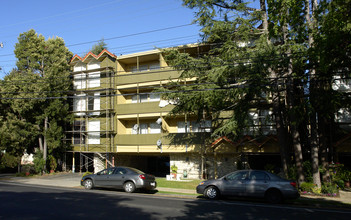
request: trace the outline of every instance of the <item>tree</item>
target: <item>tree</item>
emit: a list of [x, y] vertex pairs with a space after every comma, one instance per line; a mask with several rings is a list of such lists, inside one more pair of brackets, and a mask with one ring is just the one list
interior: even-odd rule
[[[211, 46], [209, 54], [194, 58], [174, 50], [166, 50], [166, 58], [173, 66], [182, 71], [180, 86], [186, 78], [197, 77], [197, 82], [191, 85], [175, 87], [178, 92], [165, 95], [168, 99], [177, 99], [177, 106], [173, 109], [173, 113], [193, 113], [199, 115], [204, 111], [218, 123], [213, 135], [228, 135], [237, 139], [255, 124], [248, 113], [251, 108], [273, 108], [275, 123], [281, 151], [282, 165], [286, 173], [289, 160], [287, 154], [291, 145], [294, 153], [299, 183], [304, 182], [304, 175], [302, 167], [303, 155], [313, 150], [312, 158], [315, 176], [318, 175], [318, 144], [323, 146], [322, 142], [327, 142], [326, 132], [321, 130], [323, 124], [330, 123], [332, 117], [340, 106], [337, 102], [327, 107], [325, 99], [332, 100], [339, 100], [340, 94], [336, 94], [331, 88], [332, 79], [342, 66], [344, 74], [349, 73], [349, 68], [344, 64], [349, 64], [350, 32], [346, 27], [347, 20], [346, 9], [341, 10], [342, 1], [324, 1], [317, 7], [316, 1], [280, 0], [260, 0], [258, 8], [249, 7], [249, 1], [235, 0], [184, 0], [184, 5], [196, 11], [196, 22], [202, 26], [203, 42]], [[266, 98], [261, 94], [271, 94], [272, 105], [264, 106], [261, 100]], [[340, 39], [339, 44], [348, 49], [335, 48], [328, 40]], [[221, 121], [221, 112], [231, 110], [231, 117]], [[328, 27], [336, 18], [342, 21], [340, 25], [332, 28]], [[326, 86], [318, 86], [313, 82], [328, 82]], [[328, 54], [326, 48], [336, 53], [336, 58]], [[316, 94], [328, 94], [328, 97], [317, 98]], [[323, 117], [323, 112], [327, 112], [327, 117]], [[317, 127], [320, 131], [317, 136]], [[344, 100], [348, 97], [342, 96]], [[319, 118], [316, 122], [312, 120]], [[306, 132], [311, 128], [310, 133]]]
[[101, 53], [104, 49], [107, 49], [107, 44], [105, 43], [103, 37], [98, 43], [93, 45], [91, 51], [92, 53], [97, 55]]
[[[4, 114], [7, 118], [12, 113], [14, 120], [26, 122], [29, 125], [32, 136], [37, 139], [36, 144], [29, 142], [22, 146], [27, 148], [39, 145], [40, 150], [45, 161], [48, 153], [53, 154], [60, 148], [64, 148], [64, 143], [62, 140], [64, 136], [64, 128], [72, 118], [69, 112], [68, 93], [72, 87], [72, 82], [70, 78], [70, 68], [69, 64], [72, 54], [66, 47], [63, 39], [57, 37], [46, 40], [42, 35], [39, 35], [33, 30], [20, 34], [14, 50], [17, 60], [17, 68], [4, 78], [3, 85], [3, 92], [2, 103], [7, 107]], [[20, 128], [25, 129], [24, 125]], [[10, 147], [12, 143], [8, 143]]]

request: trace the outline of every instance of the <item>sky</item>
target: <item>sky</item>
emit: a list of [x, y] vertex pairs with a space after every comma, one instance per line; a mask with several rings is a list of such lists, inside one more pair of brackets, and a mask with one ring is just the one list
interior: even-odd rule
[[0, 47], [0, 80], [15, 67], [16, 62], [16, 58], [13, 52], [19, 35], [33, 28], [39, 34], [43, 35], [46, 39], [55, 37], [59, 37], [63, 38], [68, 48], [72, 53], [82, 56], [88, 52], [99, 40], [103, 39], [107, 45], [108, 50], [118, 56], [122, 54], [128, 54], [150, 50], [156, 47], [162, 48], [172, 46], [176, 46], [191, 43], [197, 43], [200, 39], [200, 27], [195, 24], [191, 24], [194, 19], [194, 11], [183, 6], [181, 0], [64, 0], [56, 1], [40, 0], [18, 0], [14, 1], [1, 1], [0, 26], [0, 43], [3, 42], [3, 48]]

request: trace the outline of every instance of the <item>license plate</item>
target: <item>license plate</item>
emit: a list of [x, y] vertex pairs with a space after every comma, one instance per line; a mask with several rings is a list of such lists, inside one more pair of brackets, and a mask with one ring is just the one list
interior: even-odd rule
[[150, 184], [151, 186], [155, 186], [155, 182], [151, 182]]

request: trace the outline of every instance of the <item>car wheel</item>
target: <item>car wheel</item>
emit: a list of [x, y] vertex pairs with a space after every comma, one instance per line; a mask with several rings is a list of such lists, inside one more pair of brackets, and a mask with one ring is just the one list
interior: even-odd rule
[[124, 185], [124, 188], [125, 192], [132, 193], [134, 192], [136, 188], [134, 183], [129, 181], [130, 182], [126, 182]]
[[213, 186], [209, 186], [211, 187], [206, 188], [204, 192], [204, 196], [207, 198], [212, 199], [218, 199], [220, 194], [219, 190], [217, 190], [219, 189]]
[[283, 198], [282, 199], [282, 195], [280, 191], [276, 189], [272, 189], [268, 190], [265, 194], [265, 198], [268, 202], [273, 203], [278, 203], [282, 202]]
[[91, 179], [86, 179], [83, 184], [85, 189], [88, 189], [89, 190], [93, 188], [93, 183]]

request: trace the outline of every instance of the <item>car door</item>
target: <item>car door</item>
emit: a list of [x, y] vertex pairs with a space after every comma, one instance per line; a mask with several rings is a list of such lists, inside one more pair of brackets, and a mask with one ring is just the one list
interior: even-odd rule
[[224, 195], [238, 196], [242, 196], [245, 195], [246, 191], [246, 184], [248, 176], [248, 171], [237, 171], [226, 176], [223, 181], [223, 190], [221, 193]]
[[247, 182], [246, 188], [247, 194], [248, 196], [259, 197], [263, 197], [265, 192], [269, 186], [269, 177], [265, 172], [261, 171], [251, 171], [250, 174], [249, 178]]
[[94, 179], [94, 182], [95, 186], [107, 186], [108, 184], [108, 180], [109, 176], [111, 173], [111, 168], [107, 169], [105, 169], [97, 173]]
[[110, 175], [108, 179], [108, 185], [112, 187], [121, 188], [123, 185], [127, 171], [126, 169], [120, 167], [116, 167], [113, 173], [113, 174]]

